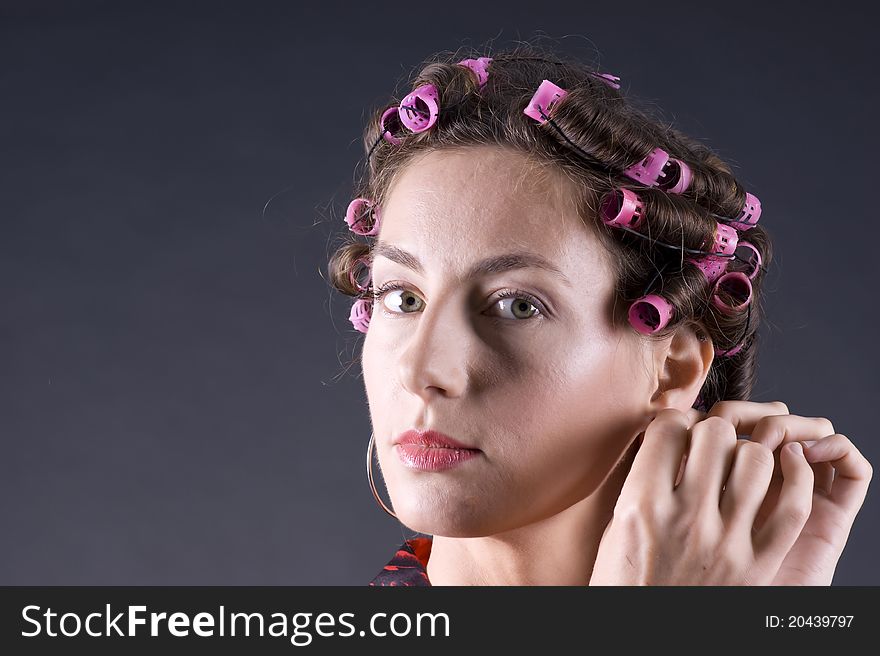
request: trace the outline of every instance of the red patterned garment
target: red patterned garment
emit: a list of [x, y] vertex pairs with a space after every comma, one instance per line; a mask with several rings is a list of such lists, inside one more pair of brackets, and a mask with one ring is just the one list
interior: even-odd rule
[[399, 547], [393, 557], [383, 569], [368, 585], [372, 586], [431, 586], [427, 573], [426, 568], [432, 545], [432, 537], [416, 537], [407, 540]]

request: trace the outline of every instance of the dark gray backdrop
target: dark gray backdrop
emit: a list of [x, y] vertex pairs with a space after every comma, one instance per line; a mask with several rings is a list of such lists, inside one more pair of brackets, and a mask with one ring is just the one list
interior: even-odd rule
[[[0, 459], [0, 584], [364, 584], [386, 563], [405, 532], [374, 503], [363, 470], [370, 425], [358, 366], [348, 366], [360, 338], [346, 320], [351, 301], [331, 293], [321, 275], [333, 238], [342, 230], [366, 111], [388, 98], [394, 84], [430, 52], [497, 39], [497, 46], [545, 33], [571, 54], [599, 58], [601, 69], [621, 76], [625, 91], [661, 108], [667, 118], [732, 161], [740, 180], [761, 199], [777, 253], [765, 303], [770, 314], [755, 401], [784, 400], [794, 414], [829, 417], [877, 465], [877, 306], [874, 297], [877, 90], [871, 20], [839, 1], [822, 10], [795, 3], [731, 3], [728, 9], [662, 2], [490, 3], [449, 9], [437, 3], [320, 3], [320, 9], [288, 3], [40, 2], [0, 3], [0, 290], [0, 427], [3, 449]], [[835, 584], [879, 584], [876, 481], [838, 567]]]

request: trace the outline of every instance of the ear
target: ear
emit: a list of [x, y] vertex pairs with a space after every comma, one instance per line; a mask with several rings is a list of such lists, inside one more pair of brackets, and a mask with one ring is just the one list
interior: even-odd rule
[[668, 340], [658, 343], [654, 353], [655, 389], [649, 405], [650, 413], [655, 414], [665, 408], [671, 407], [685, 412], [691, 408], [707, 376], [714, 358], [714, 346], [702, 327], [695, 325], [686, 325], [680, 327]]

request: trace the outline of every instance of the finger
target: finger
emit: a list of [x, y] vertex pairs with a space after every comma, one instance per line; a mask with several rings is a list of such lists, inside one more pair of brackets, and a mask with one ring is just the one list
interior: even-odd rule
[[676, 474], [679, 470], [683, 453], [686, 449], [689, 438], [686, 414], [672, 408], [661, 409], [645, 430], [643, 440], [621, 492], [620, 496], [635, 492], [647, 491], [652, 494], [662, 490], [672, 492]]
[[806, 460], [811, 463], [827, 463], [834, 468], [835, 474], [829, 495], [833, 502], [847, 509], [854, 516], [864, 501], [873, 472], [872, 465], [846, 436], [841, 434], [835, 434], [822, 438], [806, 448]]
[[782, 561], [798, 537], [812, 510], [813, 473], [805, 457], [800, 442], [782, 448], [780, 457], [783, 481], [775, 507], [755, 535], [755, 549], [778, 563]]
[[681, 482], [676, 491], [687, 499], [699, 505], [706, 504], [718, 508], [720, 502], [722, 485], [726, 480], [732, 464], [737, 441], [736, 431], [730, 422], [716, 416], [707, 418], [693, 425], [685, 470]]
[[[699, 421], [701, 421], [706, 418], [706, 413], [695, 408], [688, 408], [684, 415], [687, 417], [687, 423], [689, 429]], [[687, 465], [687, 449], [682, 455], [681, 464], [678, 469], [678, 472], [675, 476], [675, 482], [672, 487], [678, 487], [684, 474], [685, 465]]]
[[775, 451], [778, 447], [792, 441], [817, 440], [835, 433], [834, 427], [831, 421], [824, 417], [807, 417], [789, 414], [783, 415], [765, 416], [757, 420], [749, 434], [751, 440], [765, 444], [771, 451]]
[[684, 474], [688, 457], [687, 451], [685, 451], [678, 471], [675, 478], [674, 487], [675, 489], [679, 486]]
[[[771, 414], [757, 415], [751, 413], [761, 409], [748, 406], [752, 402], [736, 401], [724, 401], [716, 404], [712, 410], [733, 422], [737, 427], [737, 435], [745, 434], [750, 436], [751, 441], [763, 443], [775, 452], [774, 457], [778, 467], [780, 458], [778, 448], [791, 441], [817, 440], [834, 433], [834, 427], [831, 421], [823, 417], [806, 417], [788, 414], [776, 414], [777, 410], [788, 410], [784, 403], [778, 402], [767, 404], [753, 404], [759, 406], [776, 406], [767, 409]], [[833, 468], [823, 464], [813, 466], [815, 488], [827, 493], [833, 481]], [[781, 479], [778, 470], [775, 475], [777, 479]]]
[[775, 465], [773, 454], [766, 446], [745, 439], [737, 440], [732, 469], [721, 495], [720, 510], [725, 524], [731, 527], [746, 527], [749, 535], [770, 485]]
[[688, 419], [688, 428], [690, 428], [696, 423], [703, 420], [708, 414], [695, 408], [689, 408], [685, 413]]
[[763, 417], [773, 415], [785, 415], [789, 414], [788, 406], [780, 401], [768, 402], [758, 402], [734, 400], [724, 400], [714, 404], [706, 416], [716, 416], [721, 417], [731, 422], [737, 430], [737, 435], [751, 435], [756, 423]]
[[[750, 436], [751, 441], [762, 443], [775, 452], [776, 463], [780, 462], [779, 448], [792, 441], [818, 440], [834, 433], [834, 426], [829, 419], [822, 417], [807, 417], [789, 414], [785, 415], [766, 416], [757, 420]], [[812, 466], [814, 477], [814, 485], [815, 489], [827, 494], [833, 481], [833, 468], [825, 462]]]
[[625, 451], [615, 469], [625, 469], [625, 476], [628, 476], [630, 472], [636, 456], [639, 452], [644, 434], [644, 432], [642, 432], [637, 435], [636, 439], [631, 442]]
[[[707, 413], [690, 407], [685, 413], [687, 420], [687, 426], [689, 430], [695, 423], [705, 418]], [[682, 479], [685, 469], [688, 456], [687, 450], [685, 450], [682, 457], [681, 463], [675, 478], [674, 487], [677, 487]], [[639, 440], [640, 445], [645, 433], [641, 433]]]
[[830, 463], [824, 462], [818, 463], [809, 463], [814, 473], [814, 489], [820, 492], [826, 496], [830, 496], [834, 480], [834, 468]]

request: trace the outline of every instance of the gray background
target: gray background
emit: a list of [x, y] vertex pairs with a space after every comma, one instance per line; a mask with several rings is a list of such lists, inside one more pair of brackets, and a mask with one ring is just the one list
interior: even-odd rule
[[[641, 98], [732, 163], [741, 182], [760, 197], [777, 252], [765, 302], [769, 316], [755, 401], [784, 400], [794, 414], [829, 417], [877, 465], [877, 306], [870, 283], [876, 258], [877, 93], [871, 20], [839, 1], [822, 10], [792, 3], [731, 4], [729, 9], [660, 2], [492, 3], [447, 9], [437, 4], [284, 3], [46, 2], [0, 3], [0, 286], [3, 311], [0, 320], [0, 584], [367, 584], [408, 532], [378, 508], [367, 485], [363, 464], [370, 427], [359, 367], [351, 364], [361, 339], [347, 321], [350, 300], [332, 293], [321, 275], [349, 200], [365, 116], [430, 51], [549, 35], [566, 52], [593, 60], [622, 78], [625, 92]], [[837, 569], [835, 584], [879, 584], [876, 481]]]

